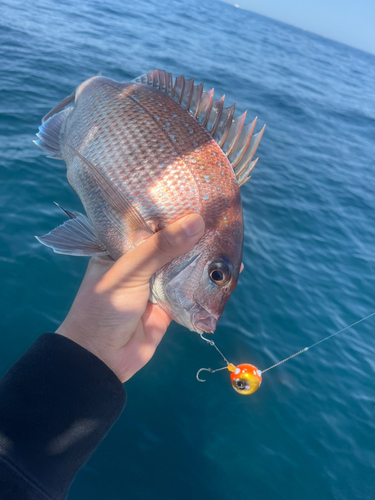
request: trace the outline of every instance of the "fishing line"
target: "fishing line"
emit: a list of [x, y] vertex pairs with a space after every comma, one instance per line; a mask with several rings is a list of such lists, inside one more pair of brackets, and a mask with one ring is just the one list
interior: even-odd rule
[[229, 362], [225, 357], [223, 354], [218, 348], [214, 342], [214, 341], [208, 339], [203, 336], [203, 334], [200, 334], [200, 337], [206, 342], [210, 345], [214, 347], [222, 357], [227, 364], [228, 366]]
[[202, 371], [208, 371], [209, 373], [213, 373], [226, 369], [230, 369], [228, 368], [230, 365], [234, 366], [227, 360], [223, 354], [218, 348], [214, 342], [214, 341], [208, 339], [203, 336], [203, 334], [200, 334], [200, 336], [205, 342], [214, 347], [217, 351], [222, 357], [226, 363], [226, 366], [213, 370], [210, 368], [202, 368], [197, 372], [196, 377], [199, 382], [205, 382], [205, 380], [200, 378], [199, 375]]
[[213, 370], [210, 368], [202, 368], [197, 372], [196, 377], [199, 382], [205, 382], [205, 380], [200, 378], [199, 375], [202, 371], [206, 371], [212, 373], [227, 369], [231, 372], [231, 382], [234, 389], [241, 394], [246, 395], [251, 394], [257, 390], [261, 384], [262, 378], [262, 374], [278, 366], [303, 353], [322, 343], [370, 318], [375, 315], [375, 310], [374, 312], [358, 320], [350, 325], [345, 327], [334, 333], [329, 335], [315, 343], [301, 350], [278, 362], [262, 371], [250, 364], [243, 364], [236, 366], [229, 362], [213, 341], [206, 338], [201, 333], [200, 336], [205, 342], [214, 347], [221, 356], [225, 362], [226, 366]]
[[343, 332], [364, 321], [375, 315], [375, 311], [369, 315], [338, 331], [334, 333], [307, 347], [284, 359], [262, 371], [262, 373], [264, 373], [284, 363], [290, 359], [297, 356], [310, 349], [311, 349], [319, 344], [324, 342], [333, 337]]

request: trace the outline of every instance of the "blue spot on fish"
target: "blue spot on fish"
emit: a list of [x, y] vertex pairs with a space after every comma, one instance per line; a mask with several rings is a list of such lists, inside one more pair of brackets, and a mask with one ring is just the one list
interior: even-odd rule
[[209, 180], [209, 176], [207, 175], [204, 176], [206, 180], [206, 182], [207, 182], [211, 181]]

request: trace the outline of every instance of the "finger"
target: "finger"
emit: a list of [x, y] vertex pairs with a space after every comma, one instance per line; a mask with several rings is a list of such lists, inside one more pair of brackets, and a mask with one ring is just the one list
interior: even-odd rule
[[148, 343], [152, 344], [155, 348], [159, 344], [172, 320], [166, 311], [156, 304], [149, 302], [148, 303], [146, 310], [142, 318], [142, 322], [145, 334], [145, 338]]
[[202, 236], [204, 232], [204, 221], [200, 215], [194, 214], [185, 217], [167, 227], [146, 240], [118, 260], [107, 273], [108, 280], [114, 279], [116, 282], [125, 280], [130, 285], [133, 280], [138, 284], [147, 283], [153, 274], [163, 266], [172, 260], [184, 254], [194, 246]]
[[92, 289], [98, 281], [100, 281], [110, 268], [112, 267], [114, 263], [113, 259], [104, 259], [101, 257], [95, 257], [95, 256], [90, 259], [81, 287], [87, 285]]

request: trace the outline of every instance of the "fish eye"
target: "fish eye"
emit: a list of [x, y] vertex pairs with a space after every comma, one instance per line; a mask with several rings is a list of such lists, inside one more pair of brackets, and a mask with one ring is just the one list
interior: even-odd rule
[[209, 271], [209, 275], [212, 282], [220, 286], [223, 286], [229, 282], [231, 278], [231, 273], [228, 265], [224, 262], [213, 262], [210, 267]]

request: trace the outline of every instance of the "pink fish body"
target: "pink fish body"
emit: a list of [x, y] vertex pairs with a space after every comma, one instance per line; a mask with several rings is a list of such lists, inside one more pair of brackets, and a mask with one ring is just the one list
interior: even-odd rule
[[239, 186], [245, 182], [256, 162], [252, 160], [264, 130], [253, 136], [255, 122], [244, 127], [245, 114], [233, 119], [234, 107], [223, 108], [224, 98], [213, 101], [213, 91], [203, 92], [203, 85], [194, 86], [193, 81], [177, 77], [173, 85], [172, 75], [156, 69], [131, 82], [119, 82], [100, 76], [84, 81], [72, 95], [65, 99], [46, 116], [39, 130], [37, 144], [48, 152], [49, 156], [66, 161], [68, 180], [79, 196], [87, 215], [65, 211], [70, 220], [38, 240], [58, 253], [74, 255], [107, 255], [117, 259], [149, 236], [186, 214], [199, 212], [205, 220], [205, 235], [188, 253], [166, 265], [152, 277], [149, 299], [160, 305], [177, 322], [198, 333], [214, 331], [227, 301], [237, 282], [241, 264], [243, 240], [243, 221]]

